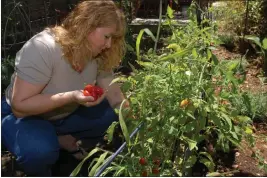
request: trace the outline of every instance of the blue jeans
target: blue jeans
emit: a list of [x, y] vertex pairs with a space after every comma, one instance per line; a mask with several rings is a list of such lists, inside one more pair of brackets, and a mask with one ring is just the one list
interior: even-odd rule
[[37, 176], [50, 176], [50, 167], [58, 160], [60, 146], [58, 142], [57, 135], [62, 134], [70, 134], [76, 137], [82, 138], [89, 137], [102, 137], [105, 132], [111, 123], [118, 120], [118, 117], [114, 111], [110, 106], [107, 100], [105, 100], [97, 106], [89, 107], [80, 106], [77, 110], [67, 117], [61, 120], [53, 121], [45, 120], [37, 116], [33, 116], [17, 119], [13, 114], [10, 107], [7, 103], [5, 99], [2, 98], [1, 102], [2, 130], [2, 142], [10, 152], [16, 156], [17, 163], [22, 167], [26, 174]]

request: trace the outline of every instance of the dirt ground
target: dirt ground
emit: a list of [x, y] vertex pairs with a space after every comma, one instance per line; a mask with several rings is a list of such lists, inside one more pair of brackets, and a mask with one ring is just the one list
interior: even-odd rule
[[[251, 148], [244, 140], [242, 143], [242, 149], [237, 149], [233, 150], [230, 154], [223, 156], [221, 162], [218, 166], [217, 172], [224, 173], [224, 176], [267, 176], [267, 172], [262, 171], [258, 167], [258, 163], [256, 159], [251, 157], [253, 151], [258, 151], [263, 158], [267, 167], [267, 122], [263, 123], [254, 123], [254, 135], [256, 142], [255, 147]], [[262, 92], [267, 92], [267, 85], [262, 85], [260, 80], [258, 77], [260, 69], [259, 59], [250, 62], [246, 69], [247, 73], [247, 77], [245, 83], [240, 87], [244, 90], [251, 91], [255, 93]], [[19, 168], [15, 162], [11, 154], [2, 147], [1, 156], [1, 172], [3, 177], [10, 177], [15, 176], [17, 177], [26, 176]], [[78, 163], [69, 155], [63, 153], [60, 155], [60, 159], [54, 169], [69, 170], [66, 172], [55, 171], [54, 176], [68, 176]], [[219, 59], [229, 59], [236, 58], [240, 57], [240, 54], [234, 53], [227, 51], [224, 47], [220, 47], [213, 52], [218, 56]], [[230, 162], [232, 164], [225, 164]]]

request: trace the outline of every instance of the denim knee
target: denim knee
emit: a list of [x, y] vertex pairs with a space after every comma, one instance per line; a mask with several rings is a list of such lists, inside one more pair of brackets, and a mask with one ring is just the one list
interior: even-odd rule
[[48, 121], [42, 120], [35, 117], [30, 117], [21, 119], [17, 119], [13, 114], [11, 114], [2, 119], [2, 139], [4, 144], [10, 152], [16, 156], [18, 163], [25, 172], [27, 174], [37, 176], [49, 176], [49, 170], [50, 166], [56, 162], [59, 156], [59, 145], [57, 137], [54, 126]]

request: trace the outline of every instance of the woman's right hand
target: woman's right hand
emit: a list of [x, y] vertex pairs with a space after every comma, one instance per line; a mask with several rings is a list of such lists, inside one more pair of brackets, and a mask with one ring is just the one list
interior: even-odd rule
[[75, 90], [74, 92], [73, 90], [72, 97], [74, 101], [75, 102], [85, 106], [88, 107], [94, 106], [102, 102], [106, 95], [105, 93], [95, 101], [94, 102], [94, 98], [91, 96], [84, 96], [83, 91], [84, 90]]

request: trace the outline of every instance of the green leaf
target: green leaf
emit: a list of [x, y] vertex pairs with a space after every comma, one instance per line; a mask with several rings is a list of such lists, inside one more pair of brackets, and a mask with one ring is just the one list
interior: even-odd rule
[[167, 9], [167, 13], [168, 17], [172, 19], [173, 17], [174, 19], [174, 14], [173, 16], [174, 10], [168, 5]]
[[192, 53], [193, 57], [197, 58], [198, 56], [197, 52], [195, 48], [193, 48]]
[[[231, 144], [233, 144], [238, 147], [240, 146], [240, 141], [239, 140], [235, 140], [228, 136], [227, 135], [227, 139], [233, 143]], [[229, 150], [229, 143], [228, 146], [227, 144], [228, 148], [227, 149]]]
[[245, 36], [245, 38], [253, 42], [259, 46], [260, 47], [262, 47], [260, 42], [260, 38], [255, 36]]
[[173, 115], [170, 119], [169, 117], [169, 122], [171, 123], [175, 118]]
[[222, 174], [218, 172], [211, 172], [213, 173], [209, 173], [205, 176], [210, 177], [218, 177]]
[[97, 148], [94, 149], [84, 158], [72, 172], [70, 175], [70, 177], [74, 177], [77, 176], [77, 175], [79, 172], [81, 168], [85, 161], [89, 158], [94, 154], [99, 151], [101, 151]]
[[208, 169], [210, 172], [213, 172], [215, 167], [215, 165], [212, 160], [211, 162], [209, 159], [202, 157], [200, 159], [200, 162], [204, 164]]
[[183, 128], [182, 126], [182, 131], [184, 131], [186, 133], [194, 131], [196, 128], [196, 121], [191, 121], [193, 122], [187, 123]]
[[133, 72], [136, 72], [137, 71], [133, 65], [129, 62], [128, 63]]
[[127, 127], [124, 120], [122, 112], [123, 106], [126, 101], [126, 99], [124, 99], [120, 106], [119, 115], [119, 121], [121, 128], [123, 132], [123, 134], [127, 144], [130, 145], [130, 138]]
[[212, 56], [212, 54], [210, 50], [208, 48], [207, 53], [207, 60], [211, 60], [210, 59]]
[[216, 125], [220, 128], [223, 126], [221, 122], [220, 118], [216, 117], [218, 116], [214, 116], [210, 118], [214, 123]]
[[237, 116], [236, 118], [239, 122], [246, 123], [252, 123], [252, 121], [250, 117], [244, 116]]
[[170, 134], [174, 135], [178, 135], [179, 134], [179, 130], [172, 126], [168, 126], [167, 129], [169, 134], [172, 135]]
[[164, 61], [175, 58], [181, 57], [188, 53], [189, 51], [189, 49], [184, 49], [186, 50], [183, 50], [176, 52], [172, 54], [167, 55], [167, 56], [161, 57], [160, 56], [159, 61]]
[[143, 28], [142, 31], [141, 29], [137, 37], [136, 44], [136, 49], [137, 59], [139, 62], [141, 58], [140, 55], [140, 46], [141, 40], [144, 32]]
[[232, 122], [230, 117], [229, 119], [229, 116], [224, 113], [221, 112], [221, 116], [225, 119], [229, 127], [229, 131], [232, 127]]
[[132, 52], [136, 51], [134, 49], [130, 44], [126, 43], [126, 47], [128, 51]]
[[193, 116], [193, 115], [188, 112], [185, 114], [190, 117], [195, 120], [197, 119]]
[[174, 51], [178, 51], [182, 48], [176, 43], [171, 43], [173, 44], [170, 44], [165, 48], [169, 49], [173, 49]]
[[136, 44], [136, 49], [137, 59], [139, 60], [141, 59], [140, 54], [140, 45], [143, 34], [145, 32], [152, 38], [155, 43], [156, 39], [154, 35], [153, 34], [149, 29], [146, 28], [141, 30], [140, 31], [137, 37]]
[[249, 127], [245, 127], [245, 132], [248, 134], [252, 134], [253, 132], [251, 128]]
[[234, 84], [235, 86], [239, 84], [238, 83], [237, 80], [233, 74], [233, 72], [231, 71], [227, 71], [226, 74], [226, 78]]
[[115, 177], [119, 177], [126, 169], [126, 167], [121, 167], [120, 169], [116, 171], [116, 173], [112, 176]]
[[240, 62], [241, 61], [231, 61], [229, 64], [228, 69], [232, 71], [234, 70], [239, 66]]
[[147, 139], [148, 144], [149, 143], [152, 143], [153, 145], [153, 141], [154, 142], [152, 138], [151, 138]]
[[116, 126], [118, 123], [119, 122], [113, 122], [109, 127], [107, 130], [108, 138], [108, 143], [110, 143], [113, 139], [114, 130]]
[[129, 91], [132, 86], [132, 83], [129, 81], [124, 82], [121, 86], [121, 89], [123, 93], [125, 93]]
[[156, 42], [156, 38], [151, 31], [147, 28], [146, 28], [143, 30], [147, 33], [146, 34], [150, 36], [154, 42]]
[[192, 140], [187, 137], [182, 136], [182, 139], [186, 141], [188, 144], [190, 150], [191, 152], [194, 148], [198, 149], [197, 144], [198, 143], [194, 140]]
[[198, 158], [194, 155], [191, 155], [185, 162], [185, 168], [192, 168], [195, 163], [196, 163], [197, 159]]
[[105, 175], [108, 174], [110, 172], [117, 170], [118, 168], [114, 166], [109, 166], [111, 167], [106, 168], [100, 176], [103, 177], [107, 176]]
[[127, 79], [123, 77], [120, 77], [113, 79], [109, 85], [110, 86], [115, 83], [119, 82], [123, 82], [127, 80]]
[[137, 61], [137, 63], [147, 68], [154, 68], [155, 67], [153, 63], [151, 62], [149, 62]]
[[262, 44], [263, 49], [267, 50], [267, 38], [264, 38], [262, 42], [263, 46]]
[[108, 154], [108, 152], [106, 152], [102, 154], [101, 155], [98, 160], [97, 162], [92, 168], [89, 173], [89, 177], [95, 176], [94, 175], [96, 172], [97, 168], [101, 168], [98, 166], [102, 165], [100, 164], [104, 162], [106, 157]]
[[237, 132], [230, 131], [230, 133], [234, 139], [238, 140], [239, 139], [236, 133]]
[[213, 162], [213, 160], [210, 154], [206, 152], [200, 152], [199, 154], [206, 157], [207, 158], [211, 161]]
[[94, 158], [91, 162], [88, 168], [88, 172], [90, 170], [93, 165], [97, 162], [99, 158]]

